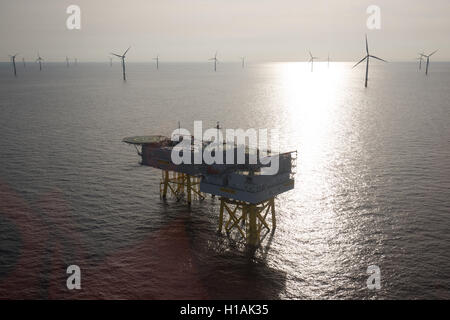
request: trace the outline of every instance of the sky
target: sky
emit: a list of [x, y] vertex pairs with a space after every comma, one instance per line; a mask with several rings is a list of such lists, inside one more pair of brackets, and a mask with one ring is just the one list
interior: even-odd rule
[[[204, 61], [210, 58], [218, 51], [218, 58], [224, 62], [238, 61], [241, 56], [246, 56], [248, 61], [307, 61], [309, 49], [317, 57], [325, 59], [329, 53], [333, 61], [356, 61], [361, 59], [365, 52], [364, 35], [368, 34], [371, 53], [391, 61], [414, 61], [419, 51], [430, 52], [440, 49], [434, 57], [434, 61], [450, 61], [450, 0], [369, 0], [316, 0], [312, 1], [294, 0], [72, 0], [0, 0], [0, 61], [9, 61], [8, 55], [18, 53], [24, 58], [34, 59], [38, 52], [48, 61], [63, 61], [66, 56], [77, 57], [79, 61], [107, 61], [109, 52], [122, 52], [132, 45], [126, 60], [135, 62], [149, 61], [158, 54], [166, 61]], [[81, 30], [70, 30], [66, 28], [67, 7], [74, 4], [81, 8]], [[366, 11], [370, 5], [377, 5], [381, 10], [381, 29], [369, 30], [366, 25], [369, 15]]]

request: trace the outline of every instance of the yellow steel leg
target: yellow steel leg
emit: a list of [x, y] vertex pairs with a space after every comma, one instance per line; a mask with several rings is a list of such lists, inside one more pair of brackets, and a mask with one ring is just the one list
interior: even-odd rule
[[257, 246], [259, 241], [257, 224], [256, 207], [255, 205], [248, 205], [249, 217], [249, 226], [247, 238], [248, 244], [253, 246]]
[[167, 196], [167, 190], [169, 182], [169, 173], [170, 172], [166, 171], [164, 173], [164, 180], [163, 195], [164, 200]]
[[274, 199], [273, 197], [270, 201], [271, 210], [272, 216], [272, 229], [275, 230], [276, 228], [276, 223], [275, 206]]
[[219, 222], [219, 232], [221, 232], [222, 231], [223, 221], [224, 203], [224, 199], [221, 199], [220, 205]]
[[[248, 245], [253, 246], [258, 246], [261, 242], [261, 233], [263, 228], [270, 230], [269, 225], [266, 218], [270, 212], [272, 215], [272, 227], [276, 228], [275, 213], [275, 206], [274, 199], [271, 199], [262, 203], [254, 204], [233, 200], [221, 197], [220, 200], [219, 227], [219, 233], [224, 228], [227, 233], [231, 233], [233, 229], [237, 229]], [[224, 213], [227, 213], [228, 219], [225, 220]], [[243, 226], [241, 228], [241, 222]]]
[[187, 183], [187, 200], [189, 206], [191, 203], [191, 177], [188, 175], [186, 175]]

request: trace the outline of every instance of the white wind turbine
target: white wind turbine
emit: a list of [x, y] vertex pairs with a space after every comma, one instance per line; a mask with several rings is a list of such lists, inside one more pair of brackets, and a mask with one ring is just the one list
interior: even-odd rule
[[421, 70], [423, 60], [424, 56], [424, 55], [423, 53], [419, 53], [419, 57], [416, 59], [419, 60], [419, 70]]
[[428, 55], [423, 55], [423, 58], [424, 56], [427, 60], [426, 65], [426, 75], [428, 75], [429, 65], [430, 61], [430, 57], [435, 54], [438, 50], [435, 51]]
[[318, 59], [318, 57], [314, 57], [310, 51], [309, 52], [310, 58], [309, 62], [311, 63], [311, 72], [313, 72], [313, 64], [315, 59]]
[[157, 55], [156, 58], [154, 58], [152, 59], [156, 61], [156, 66], [158, 71], [159, 69], [159, 55]]
[[214, 61], [214, 70], [216, 73], [217, 69], [217, 65], [218, 61], [217, 56], [218, 54], [216, 50], [215, 56], [212, 58], [208, 60], [210, 61]]
[[123, 80], [126, 81], [126, 77], [125, 64], [125, 58], [127, 53], [131, 47], [131, 46], [122, 54], [124, 55], [120, 55], [113, 53], [111, 53], [111, 54], [120, 58], [122, 62], [123, 76]]
[[44, 61], [44, 60], [40, 55], [38, 51], [38, 57], [36, 61], [37, 63], [38, 61], [39, 65], [40, 71], [42, 71], [42, 61]]
[[365, 84], [366, 89], [368, 85], [368, 77], [369, 63], [369, 59], [372, 58], [385, 62], [387, 62], [387, 61], [372, 55], [370, 55], [369, 50], [367, 36], [366, 34], [366, 52], [367, 54], [363, 59], [353, 66], [354, 69], [357, 65], [358, 65], [365, 60], [366, 60], [366, 67]]
[[13, 65], [14, 75], [16, 77], [17, 77], [17, 73], [15, 60], [18, 54], [17, 52], [15, 55], [10, 55], [11, 61]]

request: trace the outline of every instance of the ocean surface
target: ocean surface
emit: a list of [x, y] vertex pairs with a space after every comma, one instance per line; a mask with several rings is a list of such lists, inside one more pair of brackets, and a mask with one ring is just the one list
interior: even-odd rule
[[[156, 299], [175, 298], [235, 299], [248, 298], [275, 299], [450, 299], [450, 63], [432, 62], [428, 78], [415, 63], [370, 64], [369, 88], [364, 88], [364, 65], [353, 69], [350, 63], [316, 63], [313, 73], [307, 63], [278, 63], [250, 64], [242, 70], [239, 63], [220, 63], [216, 74], [209, 63], [161, 63], [157, 72], [154, 64], [127, 63], [128, 82], [123, 82], [119, 63], [82, 63], [65, 68], [64, 63], [46, 63], [41, 73], [36, 64], [18, 65], [18, 78], [13, 78], [11, 64], [0, 63], [0, 298], [141, 298]], [[282, 151], [298, 150], [295, 189], [276, 199], [277, 227], [256, 252], [250, 252], [237, 240], [217, 232], [219, 201], [209, 197], [202, 202], [194, 202], [190, 211], [184, 203], [170, 198], [163, 202], [159, 195], [160, 171], [140, 165], [134, 148], [121, 142], [126, 136], [160, 134], [169, 136], [179, 125], [190, 130], [195, 120], [202, 120], [204, 127], [214, 127], [218, 120], [223, 128], [275, 128], [280, 131]], [[68, 265], [80, 266], [82, 290], [69, 291], [66, 287]], [[381, 290], [369, 290], [367, 268], [373, 264], [380, 268]]]

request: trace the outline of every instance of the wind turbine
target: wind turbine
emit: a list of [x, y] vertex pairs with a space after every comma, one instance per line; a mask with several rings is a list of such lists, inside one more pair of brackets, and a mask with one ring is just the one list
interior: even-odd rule
[[426, 75], [428, 75], [429, 65], [430, 61], [430, 57], [435, 54], [438, 50], [435, 51], [428, 55], [424, 55], [422, 56], [427, 58], [426, 67]]
[[328, 52], [327, 63], [328, 69], [330, 65], [330, 56]]
[[217, 61], [218, 63], [217, 54], [218, 54], [216, 50], [215, 56], [212, 58], [208, 60], [210, 61], [214, 61], [214, 70], [216, 73], [217, 69]]
[[10, 55], [11, 61], [13, 65], [14, 72], [14, 76], [17, 77], [16, 65], [15, 60], [18, 54], [17, 53], [14, 55]]
[[310, 58], [309, 62], [311, 62], [311, 72], [313, 72], [313, 63], [315, 59], [318, 59], [318, 57], [314, 57], [310, 51], [309, 52]]
[[159, 55], [157, 55], [156, 58], [152, 59], [156, 61], [157, 70], [159, 70]]
[[69, 59], [66, 55], [66, 65], [68, 69], [69, 66]]
[[366, 69], [365, 84], [366, 89], [368, 85], [368, 77], [369, 63], [369, 59], [372, 58], [385, 62], [387, 62], [387, 61], [372, 55], [370, 55], [369, 50], [367, 36], [366, 34], [366, 52], [367, 54], [363, 59], [353, 66], [354, 69], [357, 65], [358, 65], [365, 60], [366, 60]]
[[423, 53], [419, 53], [419, 57], [416, 59], [419, 60], [419, 70], [421, 70], [423, 60], [424, 56], [424, 55]]
[[38, 51], [38, 57], [36, 61], [37, 63], [38, 61], [39, 65], [40, 71], [42, 71], [42, 61], [44, 60], [40, 55]]
[[25, 69], [26, 67], [26, 65], [25, 58], [22, 58], [23, 66]]
[[116, 56], [122, 60], [123, 77], [123, 80], [126, 81], [126, 77], [125, 64], [125, 58], [127, 53], [131, 47], [131, 46], [122, 54], [124, 55], [119, 55], [114, 53], [110, 53], [115, 56]]
[[244, 70], [245, 66], [245, 57], [241, 57], [242, 63], [242, 67]]
[[110, 61], [110, 67], [112, 67], [112, 57], [109, 57]]

